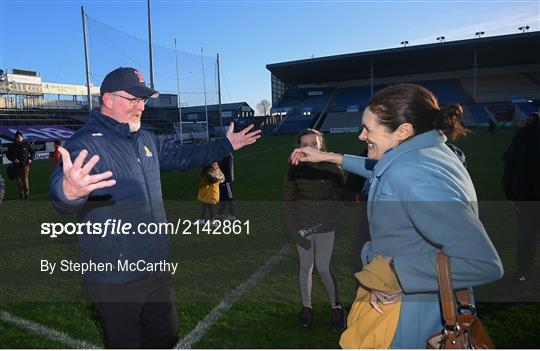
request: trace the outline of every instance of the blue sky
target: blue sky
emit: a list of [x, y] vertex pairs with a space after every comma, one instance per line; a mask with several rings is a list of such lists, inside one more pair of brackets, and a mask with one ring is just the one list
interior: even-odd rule
[[[265, 65], [271, 63], [387, 48], [399, 47], [401, 41], [408, 40], [411, 46], [435, 42], [436, 37], [442, 35], [449, 41], [474, 37], [475, 31], [485, 31], [486, 36], [516, 33], [519, 26], [530, 25], [532, 31], [540, 30], [540, 1], [288, 1], [164, 1], [152, 0], [153, 39], [155, 44], [172, 49], [175, 37], [179, 51], [199, 55], [202, 46], [206, 57], [220, 53], [222, 76], [222, 102], [247, 101], [254, 109], [256, 103], [265, 98], [270, 100], [270, 74]], [[20, 68], [39, 71], [44, 81], [81, 84], [85, 81], [80, 7], [82, 4], [91, 18], [142, 40], [147, 40], [146, 0], [140, 1], [24, 1], [0, 0], [0, 67], [4, 69]], [[124, 63], [114, 62], [117, 56], [100, 53], [99, 60], [106, 61], [114, 67]], [[162, 81], [157, 87], [167, 91], [177, 89]], [[138, 59], [147, 62], [146, 52]], [[117, 48], [127, 43], [111, 43]], [[122, 36], [113, 36], [112, 40], [121, 40]], [[100, 75], [96, 73], [95, 78], [99, 84]]]

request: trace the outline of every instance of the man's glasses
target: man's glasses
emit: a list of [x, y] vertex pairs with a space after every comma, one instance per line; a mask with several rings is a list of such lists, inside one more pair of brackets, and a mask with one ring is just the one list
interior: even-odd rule
[[148, 98], [141, 98], [137, 97], [133, 98], [129, 98], [124, 96], [112, 93], [114, 96], [122, 98], [129, 101], [132, 107], [133, 106], [134, 106], [141, 102], [144, 104], [146, 104], [148, 100]]

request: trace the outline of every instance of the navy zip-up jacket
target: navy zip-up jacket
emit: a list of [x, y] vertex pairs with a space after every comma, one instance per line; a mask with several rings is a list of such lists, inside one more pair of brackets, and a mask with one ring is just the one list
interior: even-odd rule
[[153, 263], [168, 259], [168, 234], [142, 234], [136, 232], [139, 223], [167, 223], [163, 201], [160, 176], [160, 171], [197, 169], [220, 159], [232, 152], [233, 148], [227, 138], [200, 145], [180, 145], [169, 139], [161, 138], [146, 130], [131, 133], [128, 124], [121, 123], [94, 110], [89, 121], [66, 142], [65, 147], [69, 152], [73, 161], [84, 148], [88, 151], [86, 162], [95, 154], [100, 155], [100, 160], [92, 170], [92, 175], [112, 170], [116, 184], [111, 187], [94, 191], [89, 197], [73, 201], [66, 199], [62, 191], [63, 170], [60, 162], [50, 179], [50, 198], [55, 208], [62, 213], [76, 213], [78, 222], [83, 223], [89, 222], [103, 224], [109, 219], [131, 224], [135, 234], [91, 235], [86, 232], [82, 235], [78, 235], [78, 243], [81, 262], [110, 263], [114, 266], [114, 271], [88, 271], [83, 276], [83, 281], [96, 284], [122, 284], [141, 279], [150, 274], [146, 271], [117, 271], [118, 260], [133, 262], [140, 260]]

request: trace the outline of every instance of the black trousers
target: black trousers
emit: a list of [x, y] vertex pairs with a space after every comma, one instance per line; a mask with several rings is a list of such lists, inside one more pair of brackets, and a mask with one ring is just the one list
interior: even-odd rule
[[158, 349], [173, 347], [176, 341], [179, 328], [174, 298], [174, 287], [169, 273], [160, 272], [135, 282], [116, 285], [108, 285], [86, 284], [86, 291], [93, 304], [94, 308], [98, 315], [106, 340], [108, 348], [147, 348]]
[[232, 216], [235, 216], [234, 199], [232, 189], [232, 183], [228, 182], [226, 183], [222, 183], [218, 186], [220, 186], [220, 203], [218, 211], [218, 214], [222, 215], [226, 213], [225, 207], [228, 206], [227, 213]]
[[521, 201], [514, 203], [516, 212], [516, 216], [519, 232], [517, 252], [517, 266], [518, 274], [530, 274], [532, 270], [537, 246], [537, 241], [540, 230], [540, 201]]
[[203, 219], [213, 220], [214, 218], [214, 205], [205, 203], [202, 203], [201, 213], [200, 218]]

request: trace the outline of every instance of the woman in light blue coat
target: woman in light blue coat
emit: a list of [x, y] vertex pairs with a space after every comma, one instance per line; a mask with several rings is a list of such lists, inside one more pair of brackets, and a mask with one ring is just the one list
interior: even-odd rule
[[[368, 216], [372, 241], [363, 245], [362, 258], [364, 266], [377, 256], [383, 256], [393, 269], [401, 285], [401, 291], [386, 295], [382, 292], [372, 291], [372, 305], [377, 309], [377, 303], [389, 303], [397, 301], [397, 295], [401, 295], [402, 301], [398, 326], [392, 342], [392, 348], [425, 348], [427, 338], [443, 329], [442, 318], [438, 294], [436, 263], [436, 252], [443, 251], [450, 257], [454, 289], [469, 288], [499, 279], [503, 274], [501, 261], [478, 216], [478, 206], [474, 186], [468, 173], [460, 161], [445, 143], [445, 134], [454, 137], [465, 134], [467, 130], [461, 125], [462, 107], [453, 104], [440, 108], [436, 98], [429, 90], [414, 84], [399, 84], [385, 88], [371, 98], [363, 115], [363, 128], [358, 138], [368, 144], [368, 158], [328, 153], [306, 148], [296, 149], [292, 154], [293, 163], [330, 161], [341, 165], [344, 170], [369, 178]], [[373, 169], [373, 159], [378, 161]]]

